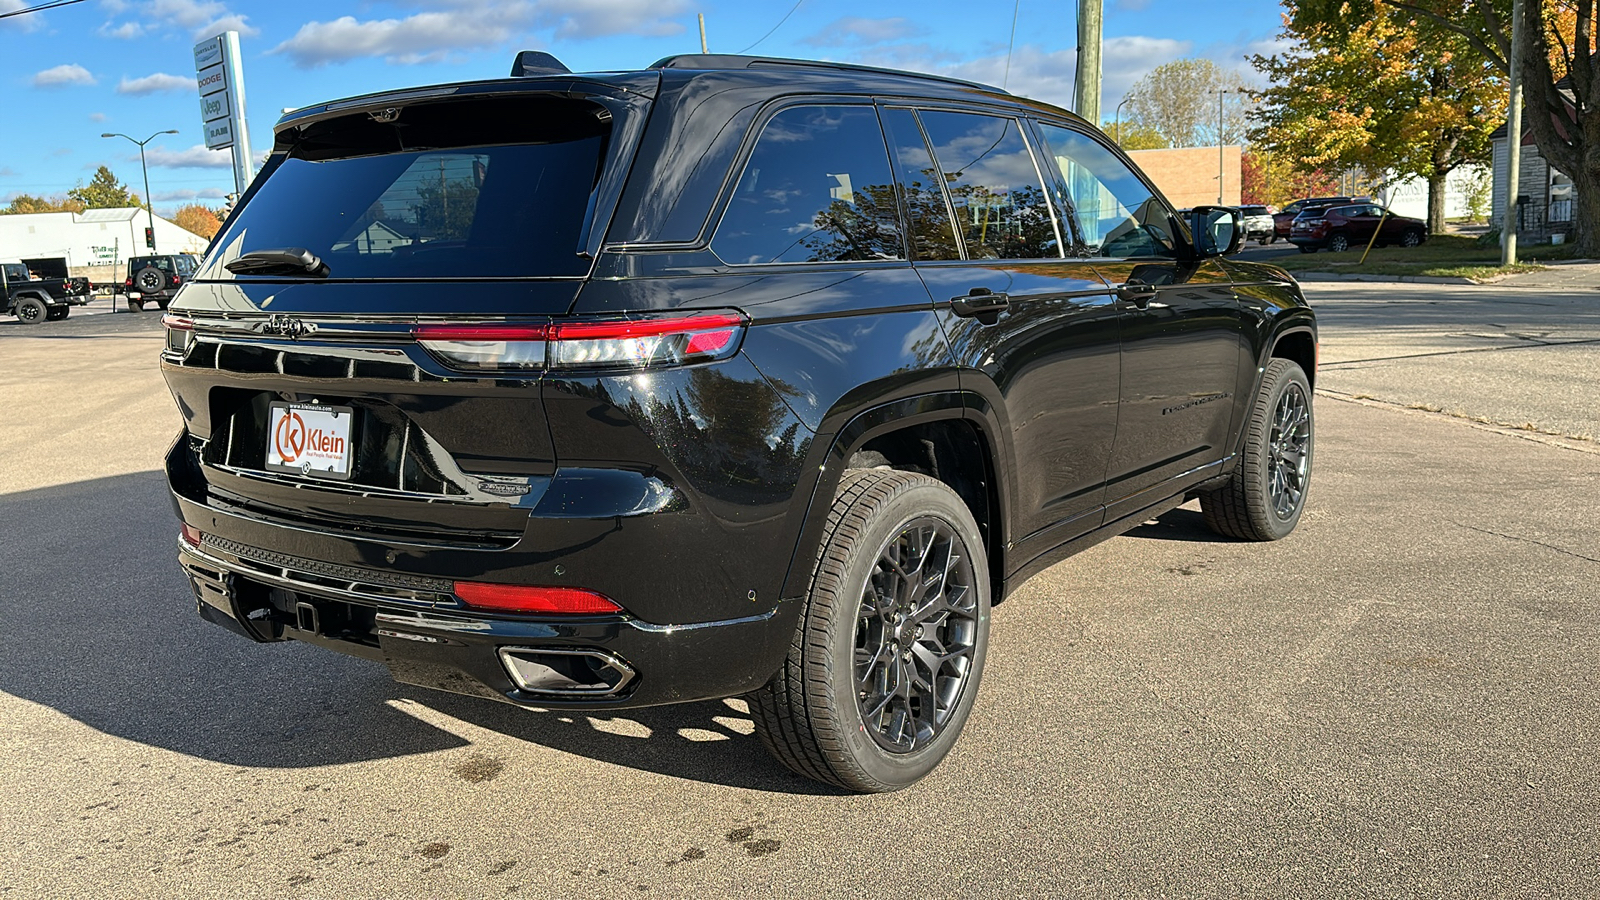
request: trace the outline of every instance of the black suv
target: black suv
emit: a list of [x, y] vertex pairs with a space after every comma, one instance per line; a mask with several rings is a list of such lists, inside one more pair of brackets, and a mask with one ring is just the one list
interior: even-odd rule
[[162, 368], [186, 422], [166, 465], [182, 527], [178, 551], [203, 617], [258, 642], [298, 640], [383, 663], [399, 681], [533, 707], [605, 710], [745, 695], [764, 743], [794, 771], [853, 790], [886, 791], [916, 782], [949, 751], [971, 710], [985, 664], [991, 605], [1058, 560], [1197, 496], [1217, 532], [1254, 541], [1285, 537], [1300, 517], [1312, 461], [1313, 312], [1282, 269], [1225, 260], [1242, 238], [1237, 211], [1203, 206], [1182, 220], [1111, 142], [1073, 114], [981, 85], [865, 67], [731, 56], [675, 56], [640, 72], [572, 75], [545, 55], [523, 54], [512, 78], [357, 97], [286, 114], [267, 164], [168, 315]]
[[129, 308], [134, 311], [141, 311], [146, 303], [155, 303], [164, 310], [186, 281], [193, 276], [198, 267], [197, 259], [188, 254], [133, 257], [128, 262], [128, 275], [124, 281], [123, 290], [127, 295]]

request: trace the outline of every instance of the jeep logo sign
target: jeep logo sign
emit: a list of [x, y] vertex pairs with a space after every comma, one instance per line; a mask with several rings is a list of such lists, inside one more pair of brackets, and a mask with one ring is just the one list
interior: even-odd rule
[[230, 111], [226, 93], [219, 93], [209, 96], [201, 96], [202, 121], [209, 124], [219, 119], [227, 117]]

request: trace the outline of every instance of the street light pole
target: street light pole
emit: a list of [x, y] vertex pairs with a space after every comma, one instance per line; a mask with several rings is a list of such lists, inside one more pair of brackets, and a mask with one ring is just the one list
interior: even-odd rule
[[1115, 123], [1114, 127], [1116, 136], [1115, 139], [1119, 145], [1123, 145], [1123, 136], [1120, 130], [1120, 110], [1129, 100], [1134, 99], [1134, 95], [1128, 93], [1117, 105], [1115, 111]]
[[1213, 90], [1219, 97], [1218, 116], [1218, 125], [1217, 138], [1219, 151], [1218, 198], [1218, 205], [1224, 205], [1224, 140], [1223, 136], [1224, 118], [1224, 110], [1223, 103], [1225, 93], [1238, 93], [1238, 90], [1224, 89]]
[[154, 242], [153, 203], [150, 192], [145, 152], [145, 145], [159, 136], [170, 134], [178, 134], [178, 130], [164, 130], [151, 135], [141, 142], [127, 135], [119, 133], [103, 133], [101, 138], [122, 137], [138, 145], [140, 153], [142, 174], [145, 190], [144, 199], [147, 211], [147, 223], [149, 228], [150, 240], [148, 250], [155, 252]]

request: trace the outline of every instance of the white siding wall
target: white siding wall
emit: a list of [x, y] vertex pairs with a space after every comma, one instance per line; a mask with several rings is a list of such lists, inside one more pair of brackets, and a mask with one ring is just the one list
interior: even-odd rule
[[[1426, 179], [1410, 178], [1393, 185], [1379, 197], [1395, 214], [1426, 220], [1428, 211], [1428, 185]], [[1480, 166], [1463, 166], [1451, 172], [1446, 181], [1445, 217], [1450, 218], [1469, 216], [1467, 185], [1476, 174], [1485, 170]]]
[[[48, 213], [17, 215], [0, 215], [0, 260], [40, 257], [65, 257], [70, 267], [109, 265], [116, 261], [124, 264], [129, 257], [148, 253], [144, 245], [144, 230], [147, 220], [143, 210], [92, 210], [85, 213]], [[158, 216], [154, 221], [158, 252], [163, 253], [202, 252], [207, 244], [206, 240]]]

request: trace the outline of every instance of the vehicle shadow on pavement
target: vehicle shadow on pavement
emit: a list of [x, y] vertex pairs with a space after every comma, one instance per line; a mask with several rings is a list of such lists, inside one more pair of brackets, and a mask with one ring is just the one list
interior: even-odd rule
[[595, 716], [563, 712], [540, 712], [397, 684], [382, 666], [292, 642], [256, 645], [201, 620], [175, 558], [177, 525], [162, 472], [142, 472], [0, 496], [0, 610], [0, 691], [52, 709], [106, 734], [229, 765], [294, 768], [350, 763], [462, 748], [471, 741], [406, 711], [410, 702], [504, 735], [577, 755], [694, 780], [789, 793], [817, 793], [829, 790], [791, 774], [770, 758], [741, 721], [749, 718], [719, 701]]
[[1221, 535], [1207, 527], [1202, 514], [1197, 510], [1180, 507], [1171, 510], [1125, 533], [1125, 537], [1152, 539], [1171, 541], [1217, 543], [1239, 543], [1234, 539]]

